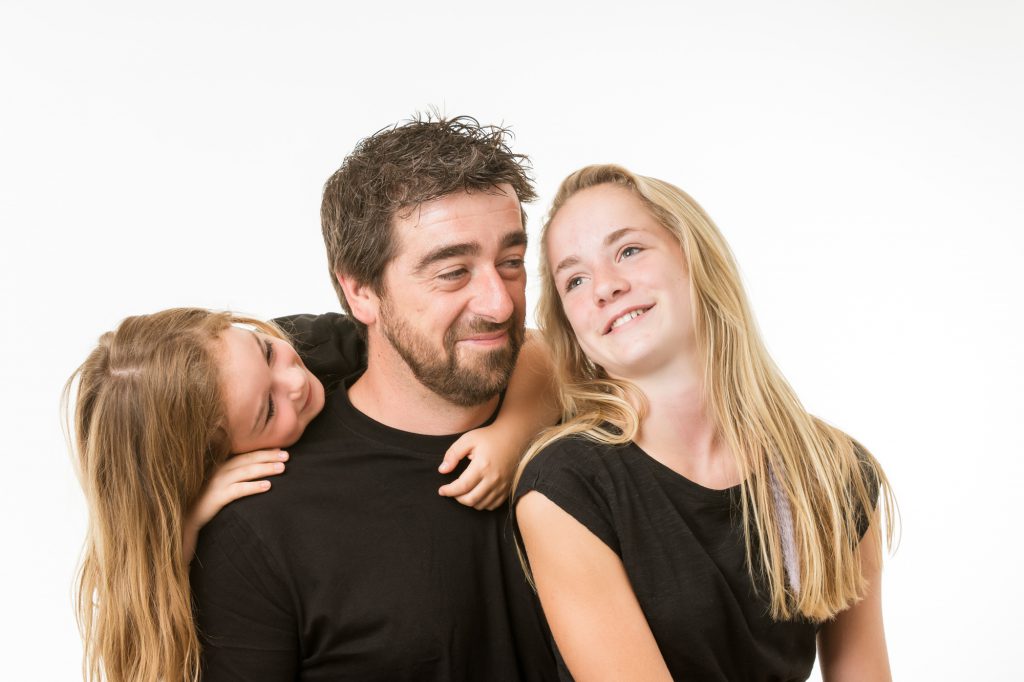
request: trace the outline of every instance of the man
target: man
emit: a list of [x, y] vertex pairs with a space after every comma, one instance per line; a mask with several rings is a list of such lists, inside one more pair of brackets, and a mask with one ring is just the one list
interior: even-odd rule
[[[289, 472], [275, 481], [273, 492], [231, 504], [205, 528], [192, 566], [200, 633], [204, 640], [204, 680], [505, 680], [554, 678], [554, 665], [541, 622], [516, 558], [506, 511], [476, 511], [437, 494], [439, 461], [457, 435], [493, 419], [524, 339], [526, 233], [521, 203], [535, 198], [522, 158], [508, 149], [504, 130], [480, 126], [471, 119], [415, 121], [363, 140], [325, 186], [321, 217], [331, 271], [341, 302], [367, 339], [367, 370], [328, 395], [324, 410], [290, 451]], [[301, 348], [321, 364], [336, 351], [332, 330], [337, 317], [290, 319]]]

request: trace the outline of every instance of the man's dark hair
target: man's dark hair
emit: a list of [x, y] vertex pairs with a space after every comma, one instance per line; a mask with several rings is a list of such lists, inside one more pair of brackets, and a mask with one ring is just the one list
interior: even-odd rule
[[[393, 219], [401, 211], [411, 211], [422, 203], [461, 191], [491, 191], [499, 184], [510, 183], [521, 204], [537, 198], [529, 174], [530, 166], [527, 156], [511, 152], [508, 144], [513, 136], [508, 129], [496, 126], [483, 126], [474, 118], [464, 116], [447, 119], [427, 116], [384, 129], [361, 141], [325, 184], [321, 208], [322, 229], [333, 285], [346, 312], [352, 313], [334, 272], [340, 272], [382, 294], [384, 270], [394, 255]], [[359, 329], [365, 334], [365, 326], [358, 322]]]

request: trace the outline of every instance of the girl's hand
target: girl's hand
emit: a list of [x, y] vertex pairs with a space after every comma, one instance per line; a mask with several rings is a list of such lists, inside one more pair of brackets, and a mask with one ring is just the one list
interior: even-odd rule
[[258, 451], [232, 456], [216, 469], [209, 479], [200, 495], [190, 509], [185, 520], [183, 549], [186, 560], [190, 561], [194, 553], [199, 531], [225, 506], [234, 500], [270, 490], [271, 482], [262, 478], [279, 474], [284, 471], [288, 453], [280, 449]]
[[472, 461], [459, 478], [439, 489], [441, 496], [453, 497], [460, 503], [478, 510], [493, 510], [503, 504], [508, 497], [515, 471], [523, 453], [540, 430], [557, 422], [559, 412], [553, 379], [554, 371], [548, 348], [534, 331], [526, 330], [526, 339], [511, 377], [506, 395], [495, 421], [491, 425], [465, 433], [449, 448], [439, 468], [440, 473], [450, 473], [461, 459], [467, 457]]
[[438, 491], [440, 495], [454, 498], [460, 503], [478, 510], [493, 510], [502, 505], [507, 498], [515, 470], [522, 453], [522, 443], [520, 438], [506, 438], [493, 425], [466, 432], [448, 449], [438, 471], [444, 474], [450, 473], [461, 459], [468, 457], [471, 461], [465, 471], [454, 481], [441, 487]]

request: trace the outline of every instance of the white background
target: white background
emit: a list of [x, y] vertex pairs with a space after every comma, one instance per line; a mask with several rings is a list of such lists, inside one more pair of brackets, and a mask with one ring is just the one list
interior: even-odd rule
[[1024, 14], [1021, 3], [992, 1], [648, 3], [381, 3], [378, 11], [341, 3], [55, 3], [2, 0], [0, 7], [0, 390], [4, 466], [0, 484], [3, 679], [74, 680], [81, 652], [72, 615], [70, 586], [85, 527], [85, 510], [58, 424], [59, 388], [101, 334], [125, 316], [180, 305], [228, 308], [263, 317], [339, 309], [326, 273], [318, 216], [321, 185], [360, 138], [429, 106], [514, 126], [516, 150], [532, 155], [541, 199], [528, 209], [533, 236], [560, 178], [583, 163], [613, 161], [681, 185], [704, 205], [733, 245], [770, 350], [810, 410], [849, 431], [876, 453], [892, 479], [902, 510], [903, 542], [886, 568], [884, 602], [892, 666], [903, 680], [1000, 680], [1019, 674], [1021, 590], [1018, 509], [1024, 450], [1020, 444], [1022, 241]]

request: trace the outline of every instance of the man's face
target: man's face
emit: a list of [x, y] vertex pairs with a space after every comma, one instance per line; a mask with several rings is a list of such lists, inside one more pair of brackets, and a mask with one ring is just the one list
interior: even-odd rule
[[479, 405], [505, 389], [523, 340], [525, 309], [525, 257], [526, 239], [519, 202], [510, 185], [500, 185], [490, 192], [458, 192], [425, 203], [408, 214], [395, 216], [393, 236], [397, 241], [396, 256], [386, 268], [378, 315], [380, 332], [424, 386], [459, 406]]

